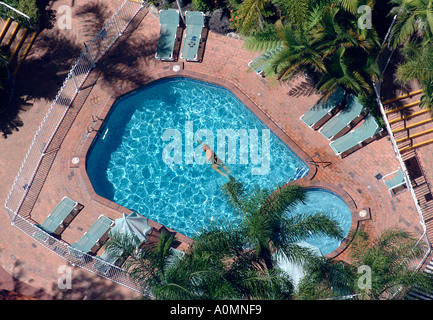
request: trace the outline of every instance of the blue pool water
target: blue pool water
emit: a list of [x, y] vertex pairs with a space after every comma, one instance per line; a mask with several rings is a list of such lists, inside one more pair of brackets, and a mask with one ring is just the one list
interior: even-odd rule
[[[229, 168], [232, 176], [245, 183], [249, 190], [255, 186], [273, 189], [278, 185], [300, 178], [308, 173], [308, 166], [275, 135], [245, 106], [229, 91], [220, 87], [184, 78], [178, 78], [157, 82], [126, 95], [118, 100], [112, 108], [99, 135], [93, 144], [87, 159], [87, 171], [96, 193], [188, 236], [193, 236], [213, 220], [235, 223], [237, 218], [221, 196], [220, 186], [228, 180], [213, 170], [209, 164], [203, 164], [203, 152], [197, 140], [210, 144]], [[247, 140], [239, 138], [231, 140], [244, 143], [230, 145], [229, 139], [238, 134]], [[229, 152], [219, 151], [219, 145], [225, 146]], [[220, 132], [229, 136], [224, 139], [219, 136]], [[269, 140], [269, 150], [265, 142]]]
[[[289, 217], [298, 214], [311, 215], [317, 213], [323, 213], [338, 222], [343, 232], [343, 236], [345, 236], [349, 233], [352, 221], [352, 217], [350, 209], [348, 206], [340, 197], [333, 193], [323, 189], [309, 189], [307, 192], [307, 198], [304, 204], [299, 204], [288, 212], [286, 213]], [[339, 246], [341, 240], [332, 238], [315, 235], [313, 234], [308, 239], [304, 240], [314, 246], [318, 247], [323, 255], [329, 254]]]

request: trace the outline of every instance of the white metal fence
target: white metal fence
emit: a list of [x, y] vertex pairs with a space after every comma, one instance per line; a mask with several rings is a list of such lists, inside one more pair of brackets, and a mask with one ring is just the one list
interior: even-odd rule
[[[378, 81], [374, 83], [374, 87], [380, 110], [386, 126], [396, 157], [399, 162], [408, 188], [410, 192], [420, 219], [420, 224], [423, 230], [423, 233], [418, 240], [417, 245], [424, 239], [428, 246], [422, 259], [417, 268], [421, 267], [427, 257], [431, 251], [430, 239], [428, 238], [427, 231], [422, 210], [412, 185], [406, 165], [401, 155], [395, 139], [382, 102], [380, 93], [381, 89], [381, 83]], [[382, 45], [383, 45], [384, 49], [382, 53], [378, 58], [378, 63], [381, 74], [384, 74], [395, 50], [390, 49], [388, 46], [389, 41], [392, 36], [392, 31], [398, 15], [394, 15], [391, 25], [386, 35]]]
[[21, 214], [22, 205], [26, 198], [32, 195], [32, 184], [38, 182], [34, 180], [41, 163], [45, 157], [53, 151], [52, 141], [68, 110], [91, 71], [99, 60], [123, 33], [134, 18], [147, 4], [143, 1], [125, 0], [113, 16], [85, 48], [71, 69], [36, 133], [25, 157], [5, 202], [5, 206], [13, 225], [49, 249], [74, 265], [95, 273], [139, 292], [143, 292], [143, 288], [130, 279], [129, 275], [122, 269], [106, 262], [99, 258], [85, 254], [78, 260], [74, 254], [73, 249], [66, 243], [47, 234], [43, 237], [45, 241], [36, 236], [36, 231], [43, 232], [25, 215]]

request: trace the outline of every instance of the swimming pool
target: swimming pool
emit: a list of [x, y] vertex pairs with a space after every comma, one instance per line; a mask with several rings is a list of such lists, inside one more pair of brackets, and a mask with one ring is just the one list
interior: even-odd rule
[[[312, 188], [307, 190], [307, 197], [304, 204], [298, 204], [288, 212], [285, 213], [289, 216], [291, 216], [299, 214], [310, 215], [317, 213], [323, 213], [336, 221], [340, 225], [344, 238], [349, 233], [352, 221], [352, 215], [349, 206], [337, 195], [325, 189]], [[308, 239], [305, 239], [306, 242], [320, 249], [321, 253], [325, 255], [330, 253], [339, 247], [341, 240], [312, 234]]]
[[203, 165], [204, 157], [198, 138], [212, 146], [218, 155], [229, 167], [231, 175], [243, 182], [249, 190], [255, 186], [272, 189], [279, 185], [308, 175], [309, 167], [273, 133], [230, 91], [221, 87], [185, 78], [175, 78], [156, 82], [128, 94], [117, 100], [106, 119], [103, 127], [88, 153], [86, 165], [88, 176], [97, 194], [188, 236], [192, 237], [214, 220], [236, 223], [237, 218], [221, 196], [220, 186], [228, 180], [216, 172], [208, 165]]

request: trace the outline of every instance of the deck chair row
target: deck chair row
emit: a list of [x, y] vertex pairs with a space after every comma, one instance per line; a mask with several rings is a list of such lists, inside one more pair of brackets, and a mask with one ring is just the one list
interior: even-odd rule
[[[51, 237], [59, 238], [63, 232], [81, 210], [83, 206], [77, 202], [65, 196], [57, 205], [53, 211], [49, 215], [41, 224], [37, 224], [33, 236], [38, 239], [45, 242], [50, 241]], [[80, 258], [86, 254], [95, 253], [108, 238], [108, 232], [114, 224], [114, 221], [104, 215], [100, 215], [98, 218], [78, 241], [72, 244], [69, 248], [69, 253], [75, 257]]]
[[[299, 118], [311, 128], [319, 132], [330, 141], [330, 146], [337, 156], [343, 157], [372, 141], [382, 134], [383, 130], [378, 124], [375, 119], [359, 101], [357, 97], [351, 94], [347, 96], [343, 89], [339, 87], [323, 102], [319, 102]], [[351, 129], [364, 119], [363, 123], [358, 127], [352, 130]]]
[[[160, 60], [171, 61], [175, 60], [174, 52], [176, 42], [181, 41], [180, 11], [176, 9], [159, 10], [160, 30], [155, 58]], [[188, 61], [199, 61], [198, 52], [200, 45], [203, 41], [202, 32], [205, 25], [205, 17], [202, 12], [186, 11], [185, 14], [185, 18], [186, 30], [181, 55], [181, 59]]]

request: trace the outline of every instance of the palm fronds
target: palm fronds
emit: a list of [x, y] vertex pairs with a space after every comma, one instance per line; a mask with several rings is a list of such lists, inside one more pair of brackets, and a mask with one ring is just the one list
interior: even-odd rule
[[391, 0], [390, 2], [396, 6], [390, 12], [391, 15], [397, 15], [397, 20], [393, 30], [393, 32], [390, 43], [391, 47], [396, 48], [399, 44], [403, 44], [414, 37], [418, 37], [422, 39], [424, 44], [428, 44], [433, 38], [433, 4], [431, 0]]
[[244, 47], [248, 50], [254, 52], [264, 52], [278, 48], [281, 46], [281, 41], [278, 37], [275, 31], [274, 25], [265, 27], [263, 31], [259, 31], [247, 37], [244, 42]]
[[420, 259], [424, 255], [424, 250], [417, 245], [417, 240], [409, 232], [399, 229], [390, 229], [385, 231], [376, 238], [371, 239], [364, 233], [357, 233], [350, 250], [351, 256], [353, 260], [353, 269], [362, 266], [368, 266], [371, 270], [371, 287], [366, 290], [359, 290], [363, 297], [367, 299], [391, 299], [402, 298], [409, 288], [414, 287], [422, 288], [428, 290], [433, 290], [432, 278], [426, 274], [419, 271], [414, 271], [412, 265], [414, 260]]

